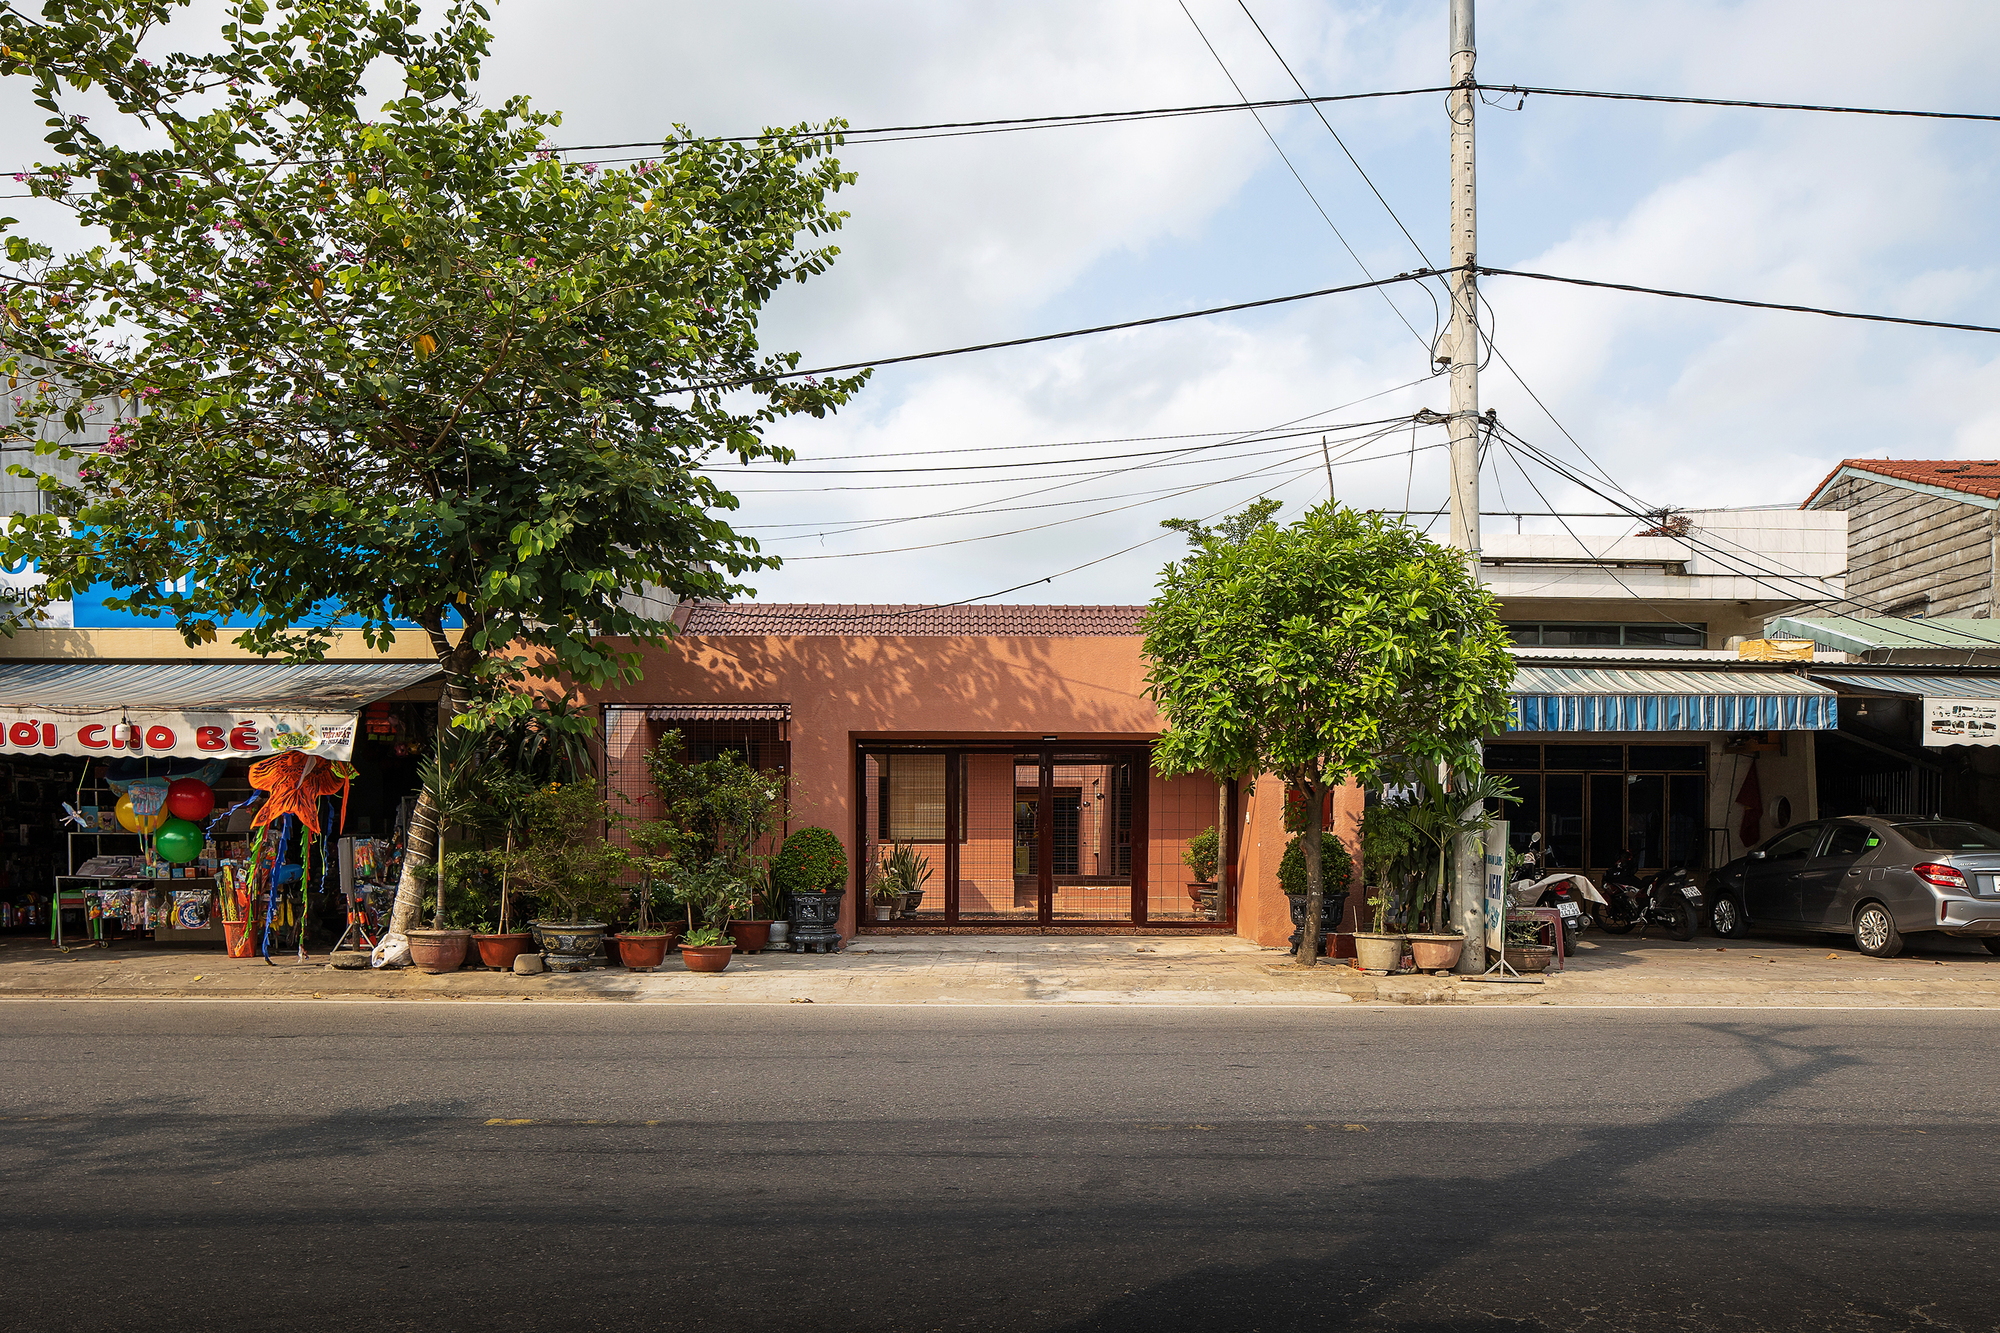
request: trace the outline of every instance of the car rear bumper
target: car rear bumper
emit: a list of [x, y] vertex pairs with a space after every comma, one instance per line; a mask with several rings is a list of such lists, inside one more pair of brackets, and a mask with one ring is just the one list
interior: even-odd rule
[[1938, 920], [1933, 928], [1949, 934], [1977, 937], [1984, 936], [2000, 936], [2000, 900], [1987, 899], [1977, 900], [1953, 898], [1941, 900]]

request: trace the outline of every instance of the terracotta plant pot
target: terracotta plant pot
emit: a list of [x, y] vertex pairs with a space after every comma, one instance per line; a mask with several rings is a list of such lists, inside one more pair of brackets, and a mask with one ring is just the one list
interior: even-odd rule
[[1505, 961], [1521, 974], [1532, 974], [1544, 972], [1551, 961], [1553, 950], [1550, 946], [1540, 945], [1514, 946], [1509, 944], [1504, 951]]
[[456, 971], [463, 965], [472, 935], [468, 930], [409, 930], [412, 961], [419, 971], [429, 974], [438, 974]]
[[501, 934], [475, 934], [471, 939], [483, 965], [502, 971], [511, 971], [515, 957], [530, 949], [534, 938], [529, 932], [512, 932]]
[[677, 937], [672, 931], [658, 934], [642, 934], [622, 933], [615, 938], [619, 948], [619, 956], [626, 968], [641, 971], [652, 971], [661, 965], [668, 949], [672, 947]]
[[1356, 932], [1353, 937], [1355, 943], [1357, 962], [1363, 971], [1390, 972], [1396, 970], [1400, 965], [1404, 947], [1404, 936], [1398, 935]]
[[734, 945], [707, 946], [701, 947], [682, 945], [679, 951], [688, 970], [696, 972], [718, 973], [726, 968], [734, 951]]
[[1464, 951], [1465, 941], [1463, 935], [1414, 935], [1407, 938], [1415, 968], [1424, 971], [1449, 971], [1457, 965]]
[[746, 954], [760, 953], [769, 943], [772, 922], [763, 920], [731, 920], [725, 929], [734, 941], [736, 950]]

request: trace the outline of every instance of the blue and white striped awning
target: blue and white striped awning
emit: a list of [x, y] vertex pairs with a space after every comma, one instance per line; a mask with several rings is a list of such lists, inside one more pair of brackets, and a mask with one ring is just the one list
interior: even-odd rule
[[1510, 732], [1676, 732], [1798, 730], [1832, 730], [1837, 728], [1837, 697], [1832, 690], [1795, 673], [1539, 666], [1521, 664], [1512, 689], [1513, 711]]

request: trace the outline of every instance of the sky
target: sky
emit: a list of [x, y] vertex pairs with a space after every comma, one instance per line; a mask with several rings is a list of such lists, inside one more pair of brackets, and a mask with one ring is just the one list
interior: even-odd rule
[[[1345, 504], [1431, 514], [1444, 502], [1442, 432], [1392, 422], [1446, 403], [1445, 381], [1428, 377], [1434, 303], [1411, 285], [1102, 335], [884, 368], [836, 418], [782, 422], [769, 435], [800, 455], [789, 469], [728, 469], [737, 525], [787, 562], [751, 580], [767, 602], [1142, 602], [1184, 543], [1160, 519], [1215, 516], [1269, 493], [1295, 515], [1333, 490]], [[848, 147], [841, 254], [829, 274], [781, 293], [762, 324], [763, 344], [821, 366], [1040, 334], [1342, 285], [1447, 260], [1448, 169], [1444, 97], [1425, 94], [1328, 106], [1325, 115], [1374, 188], [1309, 110], [1242, 113]], [[566, 143], [648, 139], [674, 123], [710, 135], [839, 117], [858, 127], [1175, 106], [1297, 95], [1279, 55], [1315, 95], [1433, 87], [1447, 82], [1447, 0], [1185, 0], [864, 3], [497, 0], [484, 98], [522, 93], [563, 114]], [[2000, 323], [1986, 221], [2000, 210], [1992, 147], [2000, 126], [1782, 112], [1497, 96], [1478, 111], [1480, 261], [1503, 267], [1783, 302], [1986, 324]], [[1489, 277], [1483, 283], [1496, 355], [1481, 374], [1481, 402], [1520, 436], [1655, 506], [1796, 505], [1841, 458], [2000, 456], [2000, 337], [1862, 324]], [[1478, 74], [1488, 83], [1985, 112], [1996, 111], [1986, 53], [2000, 37], [2000, 6], [1968, 0], [1480, 0]], [[1607, 501], [1496, 448], [1482, 471], [1482, 509], [1604, 515]], [[1625, 532], [1623, 517], [1494, 518], [1489, 531]], [[0, 99], [0, 124], [23, 165], [38, 156], [41, 112]], [[1325, 433], [1258, 442], [1235, 437], [1279, 427]]]

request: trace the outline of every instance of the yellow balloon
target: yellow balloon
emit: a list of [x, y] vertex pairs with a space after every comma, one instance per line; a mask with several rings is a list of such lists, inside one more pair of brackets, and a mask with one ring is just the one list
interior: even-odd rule
[[130, 793], [120, 797], [115, 808], [116, 817], [120, 825], [130, 833], [152, 833], [159, 829], [170, 815], [163, 809], [150, 816], [140, 816], [133, 807]]

